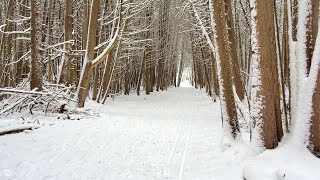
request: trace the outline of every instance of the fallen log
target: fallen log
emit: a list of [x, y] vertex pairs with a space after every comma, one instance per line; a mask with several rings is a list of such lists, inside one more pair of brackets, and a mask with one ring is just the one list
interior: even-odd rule
[[11, 126], [0, 128], [0, 136], [2, 136], [8, 134], [13, 134], [20, 133], [26, 130], [30, 130], [37, 129], [40, 127], [36, 125], [26, 124], [28, 125], [19, 125]]

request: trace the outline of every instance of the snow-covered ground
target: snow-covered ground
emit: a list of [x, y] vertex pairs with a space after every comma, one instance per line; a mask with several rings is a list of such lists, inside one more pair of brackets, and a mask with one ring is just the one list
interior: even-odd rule
[[[259, 180], [258, 176], [263, 174], [263, 178], [272, 180], [282, 179], [288, 168], [282, 169], [278, 166], [285, 167], [288, 162], [288, 167], [299, 168], [299, 163], [308, 168], [308, 160], [314, 161], [309, 166], [320, 167], [317, 159], [309, 155], [306, 162], [302, 157], [295, 158], [294, 156], [300, 156], [299, 152], [292, 154], [292, 159], [281, 160], [287, 152], [281, 152], [276, 159], [271, 159], [270, 150], [258, 156], [243, 143], [221, 143], [221, 137], [222, 133], [219, 103], [215, 103], [202, 91], [184, 87], [185, 88], [173, 88], [163, 92], [155, 92], [149, 96], [141, 95], [121, 96], [114, 100], [109, 100], [105, 106], [92, 102], [86, 104], [86, 110], [95, 115], [79, 120], [63, 120], [51, 116], [45, 119], [41, 116], [34, 115], [29, 117], [38, 124], [41, 128], [23, 133], [0, 136], [0, 180], [18, 179], [29, 180], [40, 180], [105, 179], [133, 179], [137, 180], [148, 179], [171, 179], [180, 180], [191, 179], [242, 180], [245, 173], [247, 180]], [[309, 180], [314, 176], [310, 175]], [[295, 162], [297, 158], [300, 162]], [[293, 170], [289, 168], [289, 173]]]
[[[163, 92], [154, 93], [150, 96], [143, 96], [139, 97], [135, 95], [118, 97], [115, 101], [110, 101], [104, 106], [93, 103], [87, 104], [87, 108], [100, 112], [99, 118], [76, 121], [58, 121], [54, 126], [46, 126], [31, 132], [4, 136], [0, 137], [0, 179], [95, 179], [217, 179], [241, 177], [241, 172], [237, 167], [239, 162], [232, 159], [237, 156], [237, 152], [229, 152], [224, 156], [220, 147], [221, 131], [220, 109], [218, 103], [213, 103], [204, 92], [198, 91], [193, 88], [178, 88]], [[232, 173], [225, 171], [226, 165]]]

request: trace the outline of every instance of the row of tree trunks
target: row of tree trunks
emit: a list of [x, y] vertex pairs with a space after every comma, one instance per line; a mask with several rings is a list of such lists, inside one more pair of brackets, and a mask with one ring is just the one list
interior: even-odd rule
[[[165, 2], [161, 3], [151, 2], [148, 9], [142, 8], [138, 14], [132, 14], [136, 16], [143, 15], [150, 18], [147, 23], [142, 17], [139, 23], [135, 18], [127, 18], [131, 28], [135, 25], [147, 28], [152, 25], [148, 32], [150, 37], [141, 37], [145, 30], [136, 35], [141, 39], [149, 39], [137, 46], [145, 47], [145, 55], [141, 56], [134, 50], [128, 50], [127, 54], [129, 54], [127, 62], [122, 62], [123, 52], [116, 53], [116, 48], [111, 48], [105, 62], [93, 64], [89, 61], [96, 61], [97, 56], [104, 51], [100, 50], [107, 45], [106, 41], [110, 40], [116, 28], [119, 3], [115, 0], [100, 1], [99, 5], [105, 6], [97, 6], [97, 1], [89, 1], [85, 0], [80, 2], [72, 1], [42, 0], [32, 1], [33, 4], [40, 3], [39, 12], [31, 17], [38, 20], [31, 22], [41, 24], [38, 29], [32, 28], [32, 34], [39, 33], [31, 38], [31, 33], [26, 29], [31, 21], [21, 19], [22, 25], [11, 20], [30, 16], [31, 10], [31, 1], [27, 0], [16, 1], [12, 0], [7, 0], [5, 4], [1, 2], [1, 13], [5, 18], [0, 18], [6, 24], [2, 30], [8, 34], [0, 32], [0, 45], [1, 67], [0, 85], [6, 87], [14, 87], [24, 78], [30, 77], [33, 87], [37, 84], [39, 91], [44, 81], [67, 85], [78, 86], [76, 96], [79, 101], [79, 107], [83, 106], [86, 98], [92, 94], [92, 99], [99, 102], [104, 101], [111, 91], [122, 90], [127, 94], [133, 89], [145, 87], [146, 93], [152, 92], [154, 87], [158, 87], [163, 90], [169, 86], [177, 84], [177, 62], [170, 62], [177, 60], [177, 55], [172, 51], [164, 54], [166, 50], [176, 48], [177, 42], [176, 34], [169, 36], [169, 31], [175, 31], [169, 28], [174, 21], [169, 19], [171, 5], [176, 3]], [[95, 29], [89, 27], [90, 18], [99, 20]], [[163, 35], [161, 47], [150, 39], [158, 38]], [[162, 20], [156, 18], [152, 11], [162, 11]], [[32, 44], [39, 47], [29, 52], [29, 45], [32, 38]], [[114, 84], [124, 81], [124, 89]], [[121, 65], [127, 66], [129, 68], [118, 71]], [[125, 10], [121, 14], [126, 15], [130, 14], [130, 6], [129, 11]], [[41, 63], [32, 64], [28, 62], [35, 62], [40, 59]], [[126, 48], [126, 41], [119, 45]], [[129, 32], [130, 30], [123, 27], [122, 31]], [[144, 67], [137, 68], [137, 62]], [[10, 33], [12, 31], [21, 31], [21, 33]], [[140, 48], [131, 44], [130, 48]], [[125, 1], [125, 3], [137, 3], [132, 1]], [[94, 2], [94, 11], [90, 11]], [[37, 37], [38, 44], [33, 43]], [[133, 39], [135, 35], [127, 36]], [[160, 6], [167, 9], [160, 10]], [[156, 8], [152, 5], [160, 5]], [[39, 57], [33, 57], [34, 53]], [[17, 40], [20, 36], [22, 40]], [[7, 65], [15, 61], [12, 65]]]
[[213, 12], [215, 20], [216, 26], [216, 34], [215, 39], [217, 46], [218, 50], [217, 50], [219, 61], [218, 65], [220, 70], [219, 80], [220, 92], [220, 98], [222, 110], [222, 114], [223, 122], [228, 123], [223, 126], [229, 126], [231, 135], [234, 138], [236, 138], [240, 131], [237, 114], [235, 104], [233, 90], [232, 91], [231, 66], [230, 68], [231, 57], [228, 53], [230, 50], [229, 37], [227, 27], [227, 20], [225, 14], [226, 10], [225, 9], [227, 5], [224, 1], [220, 0], [215, 0], [213, 3]]

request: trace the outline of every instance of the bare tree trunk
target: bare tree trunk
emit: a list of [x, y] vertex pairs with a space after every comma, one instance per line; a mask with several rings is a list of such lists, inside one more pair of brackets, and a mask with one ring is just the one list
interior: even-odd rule
[[[46, 10], [48, 11], [47, 20], [46, 43], [49, 45], [51, 45], [52, 39], [52, 20], [52, 14], [51, 9], [52, 3], [51, 5], [51, 0], [48, 0], [47, 3], [47, 8]], [[53, 64], [51, 60], [51, 50], [50, 48], [47, 52], [48, 60], [46, 64], [46, 69], [47, 81], [52, 82], [53, 80]]]
[[84, 59], [82, 72], [80, 77], [79, 84], [77, 92], [78, 104], [79, 107], [84, 107], [85, 100], [86, 98], [89, 85], [89, 80], [92, 69], [92, 62], [94, 58], [94, 50], [96, 43], [96, 31], [98, 26], [98, 22], [99, 10], [100, 0], [92, 0], [90, 15], [89, 22], [89, 26], [87, 42], [86, 48], [85, 59]]
[[66, 0], [65, 7], [65, 19], [64, 30], [65, 42], [68, 42], [64, 44], [64, 50], [65, 52], [62, 58], [62, 60], [59, 71], [58, 78], [58, 83], [62, 83], [67, 85], [70, 84], [71, 84], [70, 75], [70, 66], [72, 59], [71, 50], [72, 52], [72, 43], [70, 42], [67, 41], [69, 41], [73, 39], [72, 34], [73, 28], [72, 23], [73, 25], [72, 10], [72, 0]]
[[318, 25], [319, 7], [319, 0], [311, 0], [311, 11], [307, 19], [308, 19], [307, 24], [307, 35], [306, 33], [307, 38], [306, 45], [308, 48], [306, 49], [307, 61], [307, 74], [309, 74], [311, 65], [311, 62], [313, 55], [315, 43], [316, 37], [317, 39], [318, 29]]
[[183, 42], [182, 48], [181, 57], [179, 65], [179, 69], [178, 78], [177, 86], [179, 87], [181, 83], [183, 70], [184, 68], [184, 63], [183, 65], [184, 59], [183, 60], [184, 56], [184, 48], [183, 50], [184, 46], [184, 44]]
[[[276, 112], [275, 118], [276, 116], [277, 133], [278, 141], [280, 142], [283, 136], [283, 132], [282, 121], [280, 103], [281, 93], [282, 86], [280, 86], [279, 80], [279, 76], [278, 65], [280, 65], [282, 60], [281, 59], [280, 39], [280, 33], [278, 25], [278, 19], [276, 9], [276, 4], [274, 1], [274, 11], [273, 9], [274, 14], [275, 32], [276, 52], [276, 61], [272, 61], [273, 66], [272, 70], [274, 75], [274, 95], [275, 103], [274, 101], [275, 107], [275, 114]], [[280, 81], [282, 81], [282, 76], [280, 76]], [[280, 73], [282, 73], [281, 71], [281, 67], [280, 69]], [[285, 99], [285, 96], [282, 98]]]
[[238, 46], [236, 38], [235, 28], [234, 24], [233, 17], [232, 9], [230, 0], [224, 0], [225, 6], [225, 12], [227, 20], [228, 32], [228, 37], [230, 49], [230, 56], [232, 64], [232, 69], [233, 81], [235, 86], [236, 92], [240, 100], [243, 100], [245, 95], [243, 83], [241, 79], [240, 71], [238, 54], [237, 50]]
[[226, 35], [227, 33], [226, 20], [224, 15], [225, 11], [225, 5], [222, 0], [215, 0], [213, 3], [214, 15], [216, 26], [216, 35], [215, 39], [217, 44], [219, 59], [220, 62], [218, 66], [220, 66], [220, 80], [219, 87], [220, 85], [220, 99], [222, 103], [221, 105], [222, 107], [223, 121], [229, 124], [223, 126], [230, 126], [231, 134], [233, 138], [236, 138], [240, 131], [234, 99], [233, 91], [232, 88], [230, 72], [231, 72], [230, 67], [230, 62], [227, 55], [228, 49], [229, 51], [227, 41], [228, 37]]
[[203, 49], [200, 51], [202, 52], [203, 62], [204, 62], [203, 65], [205, 75], [206, 83], [206, 90], [209, 95], [210, 96], [212, 97], [213, 96], [212, 91], [211, 85], [210, 78], [206, 62], [206, 60]]
[[[7, 87], [5, 86], [9, 86], [10, 71], [8, 64], [12, 58], [12, 51], [13, 35], [11, 34], [3, 34], [2, 37], [2, 42], [0, 46], [0, 59], [2, 60], [0, 67], [0, 87], [2, 86]], [[13, 30], [13, 24], [9, 19], [13, 16], [15, 7], [14, 4], [15, 1], [14, 0], [10, 0], [8, 1], [6, 17], [8, 18], [10, 18], [5, 20], [6, 27], [5, 25], [4, 31], [8, 31], [9, 32]]]
[[[286, 0], [284, 0], [284, 9], [283, 28], [282, 35], [281, 60], [280, 64], [281, 66], [281, 76], [282, 82], [281, 80], [282, 88], [283, 106], [284, 110], [285, 120], [285, 124], [286, 132], [290, 132], [289, 126], [289, 122], [290, 116], [289, 118], [290, 110], [290, 100], [291, 100], [290, 95], [291, 93], [290, 88], [289, 61], [289, 45], [288, 40], [289, 42], [288, 31], [288, 12]], [[288, 100], [289, 98], [289, 103], [286, 102], [287, 98], [285, 93], [286, 87], [289, 89], [289, 95]]]
[[320, 157], [320, 92], [320, 70], [319, 68], [317, 78], [316, 85], [312, 98], [312, 115], [310, 125], [311, 123], [310, 130], [310, 138], [309, 136], [310, 143], [309, 148], [313, 153], [319, 157]]
[[278, 135], [277, 131], [278, 113], [279, 113], [276, 107], [277, 100], [275, 96], [278, 96], [279, 92], [275, 93], [275, 89], [278, 89], [277, 85], [278, 85], [277, 79], [278, 77], [276, 67], [276, 52], [274, 18], [274, 4], [263, 0], [257, 0], [253, 3], [256, 11], [256, 15], [252, 15], [252, 20], [255, 24], [257, 28], [253, 28], [253, 40], [254, 60], [252, 63], [255, 65], [251, 68], [255, 68], [252, 73], [255, 79], [254, 88], [252, 91], [252, 99], [251, 112], [253, 120], [255, 124], [255, 131], [259, 132], [252, 134], [255, 136], [261, 136], [253, 139], [261, 139], [263, 146], [268, 149], [272, 149], [278, 146]]
[[297, 41], [297, 32], [298, 16], [298, 0], [290, 0], [291, 2], [291, 10], [292, 26], [292, 35], [293, 41]]
[[[129, 78], [130, 71], [129, 68], [126, 68], [124, 74], [125, 72], [124, 79], [124, 85], [123, 83], [124, 87], [124, 93], [125, 95], [129, 95], [130, 91], [130, 87], [129, 82], [130, 84], [129, 80], [130, 76]], [[127, 67], [129, 63], [129, 59], [127, 59], [125, 64]]]
[[[320, 92], [320, 68], [318, 67], [317, 77], [315, 89], [314, 88], [312, 99], [312, 114], [311, 118], [310, 125], [309, 148], [317, 157], [320, 157]], [[318, 15], [319, 1], [317, 0], [312, 0], [312, 7], [311, 14], [309, 18], [311, 18], [307, 25], [307, 27], [309, 31], [307, 31], [307, 64], [308, 71], [310, 71], [311, 63], [311, 58], [313, 57], [314, 49], [316, 41], [318, 35], [318, 19], [319, 13]]]
[[[82, 30], [82, 37], [83, 39], [82, 44], [82, 48], [85, 49], [87, 45], [88, 31], [89, 22], [90, 14], [90, 4], [91, 0], [83, 0], [83, 13]], [[98, 6], [96, 9], [98, 10]]]
[[31, 0], [31, 61], [30, 82], [30, 89], [32, 90], [36, 89], [38, 90], [42, 90], [43, 81], [42, 78], [42, 69], [43, 65], [42, 58], [40, 52], [40, 46], [42, 34], [41, 30], [42, 22], [40, 15], [41, 9], [41, 1], [39, 0]]
[[97, 98], [98, 92], [98, 87], [100, 76], [100, 65], [99, 65], [95, 67], [94, 70], [93, 81], [91, 86], [92, 90], [92, 99], [94, 102]]
[[216, 63], [214, 56], [212, 52], [210, 52], [210, 57], [212, 69], [212, 82], [215, 95], [219, 95], [219, 86], [217, 78], [217, 74]]
[[146, 62], [145, 62], [144, 66], [145, 70], [145, 90], [147, 95], [149, 95], [152, 91], [153, 85], [152, 78], [152, 74], [153, 68], [151, 67], [152, 65], [149, 61], [151, 60], [150, 55], [151, 57], [151, 46], [149, 46], [147, 45], [145, 54], [145, 58], [144, 56]]
[[137, 89], [137, 95], [140, 95], [140, 89], [143, 77], [145, 66], [146, 56], [145, 54], [147, 53], [146, 50], [145, 50], [143, 59], [141, 64], [138, 78]]
[[111, 73], [112, 69], [111, 69], [112, 67], [113, 55], [114, 54], [110, 53], [107, 59], [107, 61], [104, 68], [104, 72], [102, 78], [102, 80], [99, 90], [97, 101], [100, 102], [102, 97], [104, 97], [105, 93], [107, 93], [107, 87], [108, 87], [111, 80]]

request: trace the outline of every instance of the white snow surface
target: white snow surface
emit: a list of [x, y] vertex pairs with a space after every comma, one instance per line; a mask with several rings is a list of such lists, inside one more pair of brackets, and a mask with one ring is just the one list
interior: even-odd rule
[[[9, 180], [13, 179], [22, 180], [73, 180], [131, 179], [136, 180], [149, 179], [170, 179], [179, 180], [186, 179], [243, 180], [243, 175], [249, 180], [256, 180], [265, 179], [276, 180], [280, 179], [291, 180], [300, 179], [309, 180], [318, 178], [316, 169], [320, 169], [320, 161], [304, 149], [300, 150], [294, 150], [290, 148], [280, 148], [276, 150], [270, 150], [258, 155], [250, 147], [240, 140], [236, 142], [221, 142], [222, 131], [219, 102], [215, 103], [202, 91], [186, 87], [182, 88], [171, 88], [167, 91], [153, 93], [149, 96], [144, 95], [140, 96], [132, 95], [119, 97], [114, 100], [109, 100], [103, 105], [92, 102], [86, 103], [86, 108], [82, 111], [91, 112], [92, 116], [88, 116], [79, 120], [63, 120], [64, 118], [47, 117], [35, 114], [23, 117], [31, 122], [36, 119], [38, 124], [41, 128], [23, 133], [0, 136], [0, 180]], [[16, 114], [0, 120], [3, 126], [11, 124], [16, 125], [12, 120], [21, 121]]]

